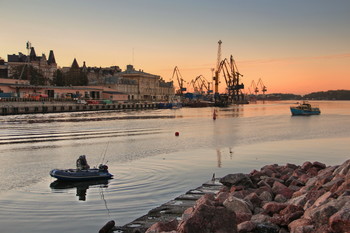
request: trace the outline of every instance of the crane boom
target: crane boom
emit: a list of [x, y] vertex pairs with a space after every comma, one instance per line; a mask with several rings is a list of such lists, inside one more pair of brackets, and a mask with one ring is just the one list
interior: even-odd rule
[[176, 65], [173, 71], [172, 79], [173, 81], [175, 75], [178, 82], [179, 88], [180, 89], [176, 92], [181, 95], [182, 95], [184, 90], [185, 91], [186, 91], [186, 87], [185, 89], [183, 85], [184, 83], [184, 79], [183, 79], [181, 74], [177, 66]]

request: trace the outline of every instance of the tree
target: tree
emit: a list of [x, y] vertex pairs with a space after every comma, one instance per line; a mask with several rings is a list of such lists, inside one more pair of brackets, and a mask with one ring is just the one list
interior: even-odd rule
[[11, 69], [13, 69], [12, 76], [11, 78], [18, 79], [29, 80], [31, 85], [46, 85], [46, 80], [42, 73], [37, 69], [30, 65], [19, 65], [21, 66], [16, 66]]
[[67, 84], [66, 78], [62, 71], [58, 69], [57, 69], [54, 75], [53, 82], [52, 84], [58, 86], [66, 86]]

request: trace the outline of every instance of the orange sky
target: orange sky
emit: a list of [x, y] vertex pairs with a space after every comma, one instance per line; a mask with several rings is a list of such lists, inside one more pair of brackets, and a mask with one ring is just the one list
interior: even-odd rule
[[[243, 80], [246, 90], [254, 79], [256, 83], [260, 77], [270, 93], [280, 92], [285, 93], [306, 94], [311, 92], [341, 89], [350, 89], [350, 29], [350, 1], [344, 0], [297, 0], [291, 1], [269, 0], [265, 2], [258, 0], [247, 1], [231, 0], [214, 1], [210, 0], [171, 1], [155, 0], [144, 1], [140, 0], [120, 1], [105, 0], [103, 4], [92, 0], [59, 1], [49, 0], [34, 0], [25, 5], [22, 1], [0, 0], [0, 18], [2, 25], [0, 40], [0, 57], [7, 59], [8, 54], [26, 53], [25, 46], [27, 41], [31, 42], [39, 56], [53, 49], [59, 66], [70, 66], [75, 57], [81, 66], [85, 60], [88, 66], [106, 67], [116, 65], [125, 70], [127, 64], [133, 64], [136, 69], [141, 69], [146, 72], [159, 75], [169, 82], [175, 65], [179, 68], [182, 76], [189, 82], [200, 74], [210, 79], [212, 75], [211, 69], [216, 67], [218, 40], [222, 40], [222, 58], [228, 58], [233, 55], [239, 70], [244, 75]], [[224, 80], [221, 80], [220, 88], [224, 90]]]

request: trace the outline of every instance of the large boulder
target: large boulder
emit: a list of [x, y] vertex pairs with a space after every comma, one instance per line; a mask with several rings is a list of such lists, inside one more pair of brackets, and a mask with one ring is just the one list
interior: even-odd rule
[[202, 198], [207, 200], [198, 200], [195, 206], [186, 212], [186, 216], [179, 224], [177, 230], [178, 233], [194, 233], [198, 232], [203, 233], [219, 233], [223, 232], [230, 233], [237, 233], [236, 217], [235, 213], [230, 211], [223, 206], [215, 205], [215, 202], [211, 201], [213, 198], [213, 196], [209, 198], [207, 197]]
[[223, 205], [229, 210], [236, 213], [236, 214], [241, 213], [243, 213], [252, 214], [251, 207], [245, 200], [238, 198], [237, 198], [232, 195], [231, 195], [224, 201]]
[[330, 228], [335, 232], [350, 232], [350, 203], [347, 203], [342, 209], [330, 217], [329, 222]]
[[154, 224], [149, 228], [148, 229], [145, 233], [151, 233], [168, 232], [175, 231], [177, 229], [178, 223], [176, 219], [173, 220], [169, 222], [158, 222]]
[[254, 188], [254, 185], [252, 181], [248, 175], [241, 173], [238, 173], [234, 174], [230, 174], [223, 177], [219, 180], [223, 185], [231, 187], [232, 186], [239, 186], [250, 187]]

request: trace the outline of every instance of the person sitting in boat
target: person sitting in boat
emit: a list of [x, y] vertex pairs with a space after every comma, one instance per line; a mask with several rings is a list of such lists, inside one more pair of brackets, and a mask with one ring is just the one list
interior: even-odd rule
[[82, 170], [86, 170], [90, 168], [90, 167], [87, 162], [85, 155], [81, 155], [81, 157], [80, 155], [76, 163], [77, 169]]

